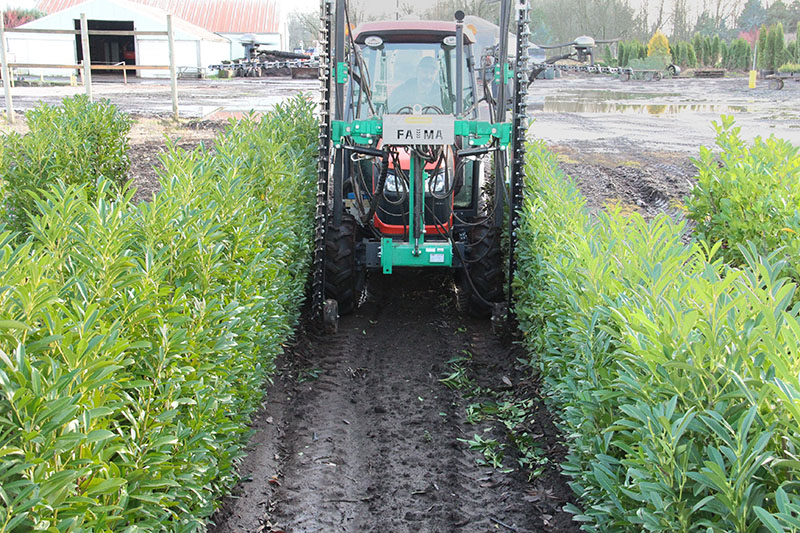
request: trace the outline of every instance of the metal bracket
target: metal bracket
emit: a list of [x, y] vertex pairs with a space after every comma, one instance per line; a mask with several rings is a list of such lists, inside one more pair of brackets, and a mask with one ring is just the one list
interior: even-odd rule
[[[503, 64], [502, 79], [502, 83], [507, 84], [513, 77], [513, 71], [510, 66], [508, 62]], [[495, 65], [494, 72], [494, 82], [501, 82], [501, 66], [499, 65]]]
[[455, 134], [462, 136], [469, 137], [468, 144], [471, 146], [482, 146], [488, 144], [494, 139], [498, 139], [500, 146], [504, 148], [511, 143], [512, 123], [492, 123], [480, 121], [456, 121], [455, 123]]
[[336, 83], [341, 84], [345, 84], [348, 80], [348, 67], [347, 63], [343, 62], [339, 62], [336, 66]]
[[335, 144], [342, 145], [342, 139], [346, 137], [351, 137], [356, 144], [367, 145], [372, 144], [375, 138], [381, 136], [383, 132], [383, 124], [381, 120], [377, 119], [368, 119], [364, 120], [358, 120], [350, 122], [336, 120], [332, 121], [332, 139]]

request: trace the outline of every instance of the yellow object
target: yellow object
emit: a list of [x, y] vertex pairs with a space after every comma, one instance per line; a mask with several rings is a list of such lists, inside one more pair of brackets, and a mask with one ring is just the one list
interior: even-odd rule
[[77, 84], [76, 76], [73, 74], [71, 74], [70, 77], [70, 86], [71, 86], [75, 87]]
[[749, 70], [749, 88], [753, 90], [756, 86], [756, 79], [757, 73], [755, 70], [751, 70], [750, 72]]

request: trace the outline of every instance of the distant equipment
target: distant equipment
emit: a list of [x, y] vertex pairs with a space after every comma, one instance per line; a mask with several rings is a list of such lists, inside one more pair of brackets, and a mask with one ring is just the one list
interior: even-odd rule
[[569, 47], [574, 47], [575, 51], [561, 56], [556, 60], [572, 58], [580, 62], [586, 62], [588, 57], [589, 64], [594, 66], [594, 48], [599, 44], [611, 44], [619, 41], [619, 38], [606, 40], [598, 40], [586, 35], [578, 37], [571, 42], [553, 45], [537, 45], [543, 49], [555, 49]]
[[[626, 80], [631, 78], [633, 74], [633, 69], [626, 67], [595, 66], [594, 61], [594, 48], [599, 44], [608, 44], [617, 42], [621, 39], [598, 40], [586, 35], [578, 37], [571, 42], [552, 45], [534, 45], [540, 51], [570, 47], [575, 48], [567, 53], [551, 57], [532, 64], [530, 72], [529, 83], [533, 82], [543, 71], [550, 70], [581, 72], [600, 74], [619, 75], [621, 79]], [[557, 64], [558, 61], [569, 59], [582, 63], [578, 65], [564, 64]]]

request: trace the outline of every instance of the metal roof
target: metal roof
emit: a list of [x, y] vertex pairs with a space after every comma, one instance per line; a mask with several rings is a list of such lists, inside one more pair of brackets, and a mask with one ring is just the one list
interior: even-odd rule
[[[133, 2], [164, 10], [179, 18], [210, 31], [220, 33], [278, 33], [280, 16], [277, 0], [130, 0]], [[37, 8], [48, 15], [79, 4], [83, 0], [38, 0]]]

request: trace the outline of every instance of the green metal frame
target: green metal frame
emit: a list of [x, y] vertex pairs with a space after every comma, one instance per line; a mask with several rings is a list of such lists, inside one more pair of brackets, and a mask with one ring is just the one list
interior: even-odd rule
[[448, 242], [434, 242], [422, 243], [415, 254], [415, 245], [406, 243], [394, 241], [390, 238], [381, 238], [381, 265], [384, 274], [391, 274], [394, 266], [417, 267], [437, 266], [442, 267], [452, 267], [453, 253], [452, 244]]
[[[468, 145], [473, 146], [484, 146], [496, 139], [503, 149], [511, 143], [512, 123], [494, 123], [482, 121], [456, 120], [454, 129], [457, 136], [468, 137]], [[348, 121], [332, 121], [332, 138], [337, 147], [340, 147], [344, 138], [349, 136], [356, 144], [365, 145], [370, 144], [383, 133], [383, 124], [380, 118]]]
[[[415, 237], [418, 222], [410, 215], [408, 228], [409, 242], [398, 241], [388, 238], [381, 238], [380, 257], [383, 274], [391, 274], [394, 267], [453, 267], [453, 243], [442, 241], [425, 242], [424, 227], [418, 238]], [[484, 121], [456, 120], [454, 124], [454, 134], [466, 138], [469, 146], [478, 147], [496, 142], [504, 149], [511, 143], [513, 125], [509, 123], [493, 123]], [[332, 140], [337, 148], [341, 147], [345, 138], [350, 138], [355, 143], [361, 145], [370, 145], [383, 134], [383, 122], [378, 117], [364, 120], [346, 121], [333, 120], [331, 124]], [[409, 181], [409, 213], [415, 213], [415, 181], [412, 177]], [[424, 206], [425, 196], [425, 183], [428, 178], [423, 165], [421, 199]], [[410, 176], [414, 176], [415, 168], [420, 162], [415, 161], [416, 157], [411, 157]]]

